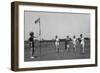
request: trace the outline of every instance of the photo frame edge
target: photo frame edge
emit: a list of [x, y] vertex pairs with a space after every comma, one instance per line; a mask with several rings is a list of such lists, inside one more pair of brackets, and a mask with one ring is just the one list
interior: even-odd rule
[[[41, 3], [27, 2], [23, 2], [15, 1], [11, 3], [11, 70], [16, 71], [22, 71], [35, 70], [39, 70], [54, 69], [69, 68], [73, 68], [86, 67], [90, 67], [97, 66], [97, 6], [89, 6], [75, 5], [60, 4], [53, 4], [47, 3]], [[65, 66], [59, 66], [45, 67], [31, 68], [18, 68], [18, 26], [19, 26], [18, 21], [18, 17], [16, 17], [18, 14], [18, 6], [21, 5], [30, 5], [28, 4], [35, 5], [33, 4], [38, 5], [39, 5], [43, 6], [41, 5], [45, 6], [43, 5], [47, 6], [49, 4], [49, 6], [53, 6], [51, 5], [56, 6], [57, 5], [58, 7], [62, 6], [60, 7], [68, 7], [66, 6], [70, 7], [71, 5], [72, 9], [74, 7], [75, 8], [79, 7], [77, 8], [84, 8], [85, 7], [87, 9], [91, 8], [89, 9], [95, 9], [96, 13], [95, 11], [96, 15], [95, 13], [95, 21], [96, 19], [95, 25], [96, 29], [95, 30], [95, 36], [96, 34], [95, 43], [96, 46], [95, 51], [96, 51], [95, 58], [95, 64], [89, 64], [83, 65], [79, 65]], [[15, 33], [16, 31], [17, 33]]]
[[11, 5], [11, 70], [16, 71], [17, 71], [18, 67], [18, 39], [17, 41], [18, 37], [18, 17], [15, 15], [18, 15], [18, 4], [16, 2], [12, 2]]

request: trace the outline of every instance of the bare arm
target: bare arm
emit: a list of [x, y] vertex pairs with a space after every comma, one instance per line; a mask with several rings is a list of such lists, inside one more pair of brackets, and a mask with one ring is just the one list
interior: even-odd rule
[[38, 38], [40, 36], [34, 36], [34, 38]]

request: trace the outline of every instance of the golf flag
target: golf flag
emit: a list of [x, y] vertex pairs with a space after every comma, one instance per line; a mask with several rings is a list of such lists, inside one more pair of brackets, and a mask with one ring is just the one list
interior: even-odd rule
[[[39, 18], [35, 20], [35, 24], [39, 23], [39, 33], [40, 41], [41, 39], [40, 35], [41, 37], [41, 27], [40, 20], [40, 16]], [[41, 41], [40, 42], [40, 58], [41, 56]]]
[[39, 18], [35, 20], [35, 24], [39, 23], [39, 37], [41, 34], [41, 27], [40, 20], [40, 16]]
[[40, 19], [39, 17], [36, 21], [35, 19], [35, 24], [40, 23]]

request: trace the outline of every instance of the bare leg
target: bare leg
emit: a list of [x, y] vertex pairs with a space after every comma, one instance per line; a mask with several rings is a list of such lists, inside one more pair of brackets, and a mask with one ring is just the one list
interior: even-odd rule
[[58, 54], [59, 52], [59, 46], [58, 48]]
[[69, 45], [67, 45], [67, 52], [69, 49]]
[[56, 51], [57, 53], [58, 50], [57, 45], [55, 43]]
[[32, 56], [34, 56], [34, 48], [32, 48]]
[[32, 60], [34, 58], [33, 54], [34, 56], [34, 48], [31, 47], [30, 49], [31, 49], [30, 53], [31, 55]]
[[85, 53], [84, 44], [82, 44], [82, 53]]
[[57, 45], [57, 51], [59, 54], [59, 45]]
[[76, 44], [74, 44], [74, 50], [76, 53]]

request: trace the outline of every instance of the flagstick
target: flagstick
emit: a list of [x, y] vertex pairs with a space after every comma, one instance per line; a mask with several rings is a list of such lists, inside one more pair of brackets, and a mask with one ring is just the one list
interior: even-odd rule
[[40, 42], [39, 41], [40, 45], [40, 58], [41, 56], [41, 28], [40, 19], [39, 17], [36, 21], [35, 19], [35, 23], [36, 25], [39, 21], [39, 30]]
[[41, 56], [41, 39], [40, 41], [40, 58]]
[[40, 58], [41, 56], [41, 25], [39, 20], [39, 29], [40, 41]]

